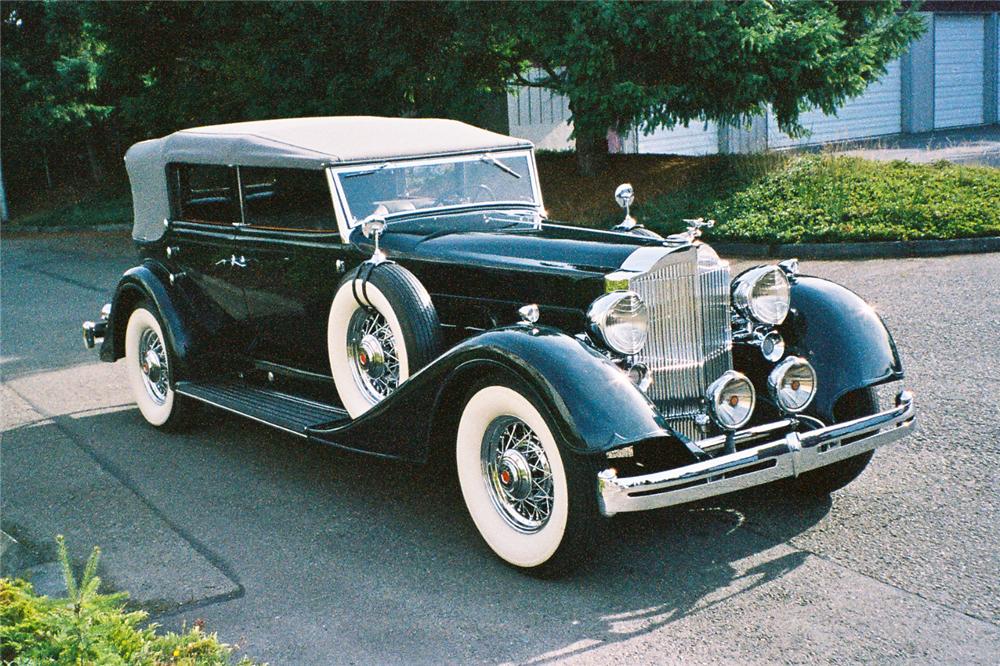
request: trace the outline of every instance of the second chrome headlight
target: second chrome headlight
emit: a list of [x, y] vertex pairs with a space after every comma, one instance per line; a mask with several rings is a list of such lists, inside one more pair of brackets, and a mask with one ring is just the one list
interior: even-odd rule
[[710, 385], [706, 392], [706, 400], [710, 415], [717, 425], [726, 430], [735, 430], [743, 426], [749, 421], [753, 414], [756, 396], [752, 382], [743, 374], [730, 369]]
[[648, 323], [648, 309], [637, 293], [630, 291], [616, 291], [599, 297], [591, 305], [588, 311], [590, 333], [610, 349], [620, 354], [631, 355], [638, 353], [646, 343]]
[[768, 386], [773, 400], [784, 412], [797, 413], [802, 411], [808, 407], [815, 395], [817, 382], [815, 370], [807, 360], [796, 356], [790, 356], [780, 363], [773, 369], [768, 378]]
[[736, 278], [732, 286], [732, 305], [743, 315], [765, 324], [776, 325], [783, 322], [788, 312], [790, 304], [790, 285], [784, 272], [778, 266], [761, 266], [747, 271]]

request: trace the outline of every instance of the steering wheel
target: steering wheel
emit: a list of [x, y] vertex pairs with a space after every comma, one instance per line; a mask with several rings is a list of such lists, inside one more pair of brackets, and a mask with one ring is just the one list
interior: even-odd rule
[[476, 186], [475, 190], [472, 196], [472, 201], [475, 203], [487, 202], [496, 200], [496, 196], [493, 190], [489, 186], [484, 183], [481, 183]]

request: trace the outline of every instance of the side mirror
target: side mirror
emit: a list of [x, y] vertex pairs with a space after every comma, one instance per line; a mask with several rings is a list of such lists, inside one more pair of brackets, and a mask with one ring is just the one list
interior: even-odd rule
[[378, 243], [378, 239], [384, 231], [387, 223], [383, 217], [369, 216], [362, 221], [362, 232], [366, 238], [372, 238], [374, 235], [376, 244]]
[[376, 264], [384, 262], [386, 258], [380, 247], [380, 237], [384, 233], [386, 226], [386, 220], [376, 213], [365, 218], [361, 224], [361, 228], [363, 235], [367, 238], [372, 238], [374, 242], [374, 249], [373, 254], [369, 261]]
[[628, 210], [634, 201], [634, 190], [632, 185], [628, 183], [622, 183], [616, 189], [614, 195], [615, 199], [619, 206], [629, 211]]
[[615, 199], [619, 206], [625, 210], [625, 217], [623, 221], [612, 229], [616, 231], [630, 231], [638, 225], [636, 221], [630, 214], [630, 207], [634, 201], [634, 190], [631, 184], [627, 183], [623, 183], [616, 188], [614, 195]]

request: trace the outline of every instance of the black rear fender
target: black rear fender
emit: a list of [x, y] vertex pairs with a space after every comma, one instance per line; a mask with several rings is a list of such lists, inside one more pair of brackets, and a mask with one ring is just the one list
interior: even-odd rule
[[123, 274], [119, 281], [114, 294], [107, 333], [101, 348], [100, 355], [103, 361], [113, 362], [125, 355], [125, 332], [129, 316], [140, 303], [146, 302], [155, 308], [164, 329], [164, 334], [173, 353], [174, 370], [171, 374], [171, 381], [191, 378], [198, 363], [200, 350], [205, 346], [208, 336], [193, 314], [193, 306], [182, 289], [170, 284], [168, 270], [157, 262], [148, 261], [141, 265], [130, 269]]

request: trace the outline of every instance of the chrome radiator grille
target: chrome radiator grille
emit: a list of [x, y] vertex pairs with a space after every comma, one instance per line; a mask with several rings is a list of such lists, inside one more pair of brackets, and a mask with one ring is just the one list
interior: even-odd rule
[[730, 323], [730, 273], [728, 264], [709, 256], [699, 265], [696, 248], [690, 248], [667, 256], [648, 272], [630, 280], [629, 285], [647, 304], [650, 317], [647, 344], [637, 359], [649, 368], [653, 381], [648, 394], [662, 414], [682, 433], [693, 438], [700, 436], [691, 418], [701, 410], [701, 400], [709, 384], [732, 366], [732, 341]]

